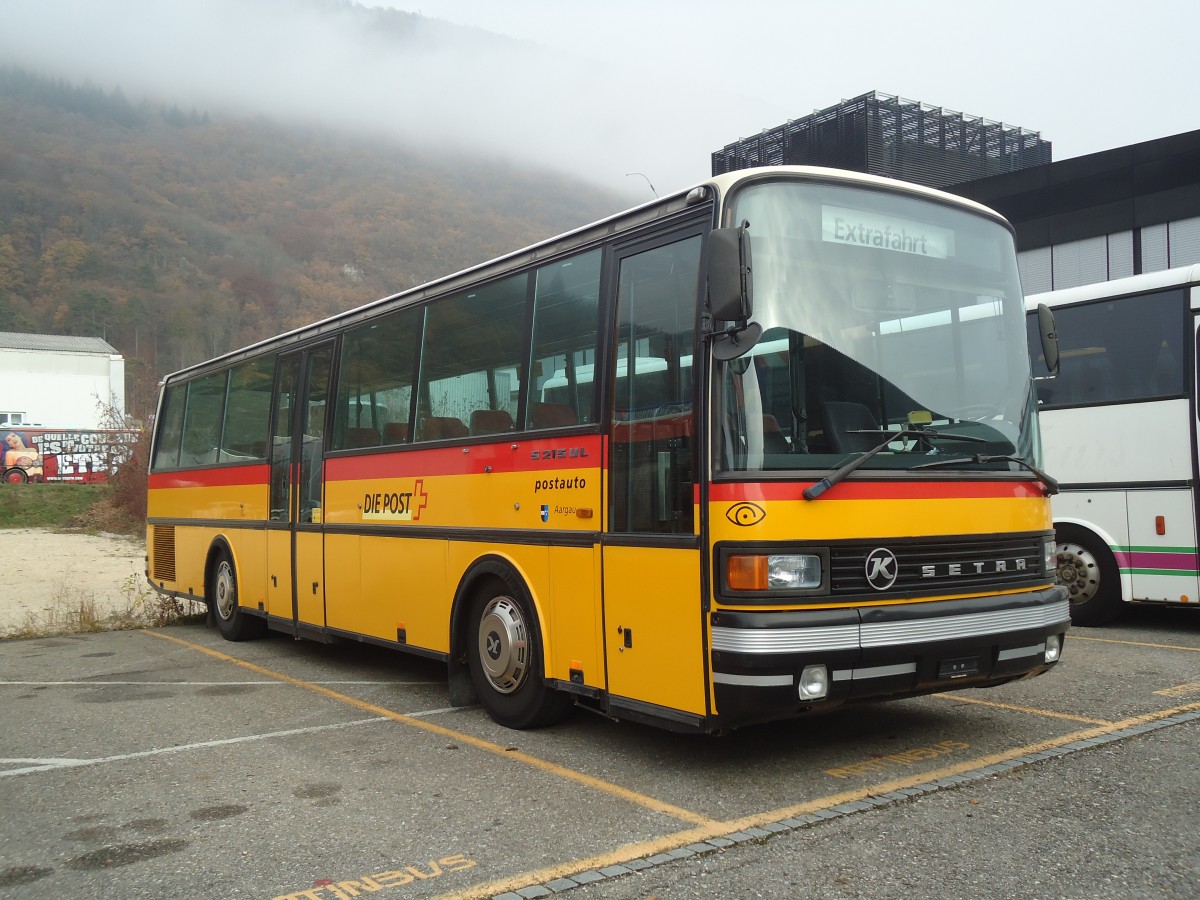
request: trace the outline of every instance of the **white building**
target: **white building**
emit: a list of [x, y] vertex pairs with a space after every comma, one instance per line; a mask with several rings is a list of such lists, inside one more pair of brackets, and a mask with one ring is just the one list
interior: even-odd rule
[[[123, 425], [125, 407], [125, 361], [115, 349], [101, 338], [0, 332], [0, 427], [15, 425], [42, 425], [70, 429], [88, 429]], [[120, 422], [113, 421], [112, 411], [119, 413]]]

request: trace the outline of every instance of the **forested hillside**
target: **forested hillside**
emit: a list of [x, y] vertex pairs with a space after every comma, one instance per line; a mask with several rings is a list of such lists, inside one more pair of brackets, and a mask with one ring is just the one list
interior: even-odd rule
[[625, 201], [560, 178], [466, 159], [430, 159], [388, 142], [290, 126], [268, 119], [235, 119], [132, 100], [120, 92], [46, 79], [9, 66], [0, 72], [0, 331], [101, 336], [126, 356], [128, 412], [141, 418], [151, 409], [156, 381], [172, 370], [463, 268], [616, 211]]

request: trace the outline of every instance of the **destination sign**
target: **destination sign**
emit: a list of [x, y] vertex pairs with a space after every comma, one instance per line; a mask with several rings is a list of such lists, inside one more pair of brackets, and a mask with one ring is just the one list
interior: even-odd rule
[[822, 239], [826, 242], [851, 245], [943, 259], [954, 256], [954, 234], [952, 230], [870, 211], [822, 205]]

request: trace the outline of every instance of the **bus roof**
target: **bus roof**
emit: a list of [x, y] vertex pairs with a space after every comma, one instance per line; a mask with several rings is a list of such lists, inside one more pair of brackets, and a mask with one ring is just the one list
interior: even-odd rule
[[276, 344], [299, 343], [338, 331], [373, 315], [383, 305], [406, 305], [464, 288], [492, 275], [529, 266], [596, 243], [617, 231], [632, 228], [672, 216], [690, 207], [697, 207], [725, 198], [735, 189], [749, 182], [787, 177], [799, 180], [834, 181], [842, 184], [899, 191], [968, 210], [990, 217], [1012, 229], [1007, 221], [997, 212], [972, 200], [916, 184], [842, 169], [812, 166], [766, 166], [725, 173], [543, 241], [395, 294], [387, 296], [168, 374], [164, 381], [186, 376], [252, 356]]
[[1089, 284], [1026, 296], [1026, 309], [1032, 310], [1042, 303], [1052, 307], [1086, 301], [1166, 289], [1183, 285], [1200, 283], [1200, 264], [1196, 264]]

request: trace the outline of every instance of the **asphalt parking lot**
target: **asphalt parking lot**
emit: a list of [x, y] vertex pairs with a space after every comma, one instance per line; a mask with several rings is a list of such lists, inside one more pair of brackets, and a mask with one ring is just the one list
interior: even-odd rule
[[232, 645], [202, 626], [0, 642], [0, 702], [6, 714], [0, 757], [0, 896], [18, 898], [382, 897], [526, 898], [564, 894], [573, 899], [701, 897], [1075, 897], [1196, 896], [1200, 859], [1193, 836], [1200, 757], [1200, 611], [1133, 609], [1116, 627], [1072, 630], [1061, 665], [1044, 677], [1009, 685], [882, 704], [715, 737], [673, 735], [580, 712], [551, 729], [518, 733], [495, 726], [480, 708], [449, 709], [442, 666], [360, 645], [320, 645], [278, 637]]

